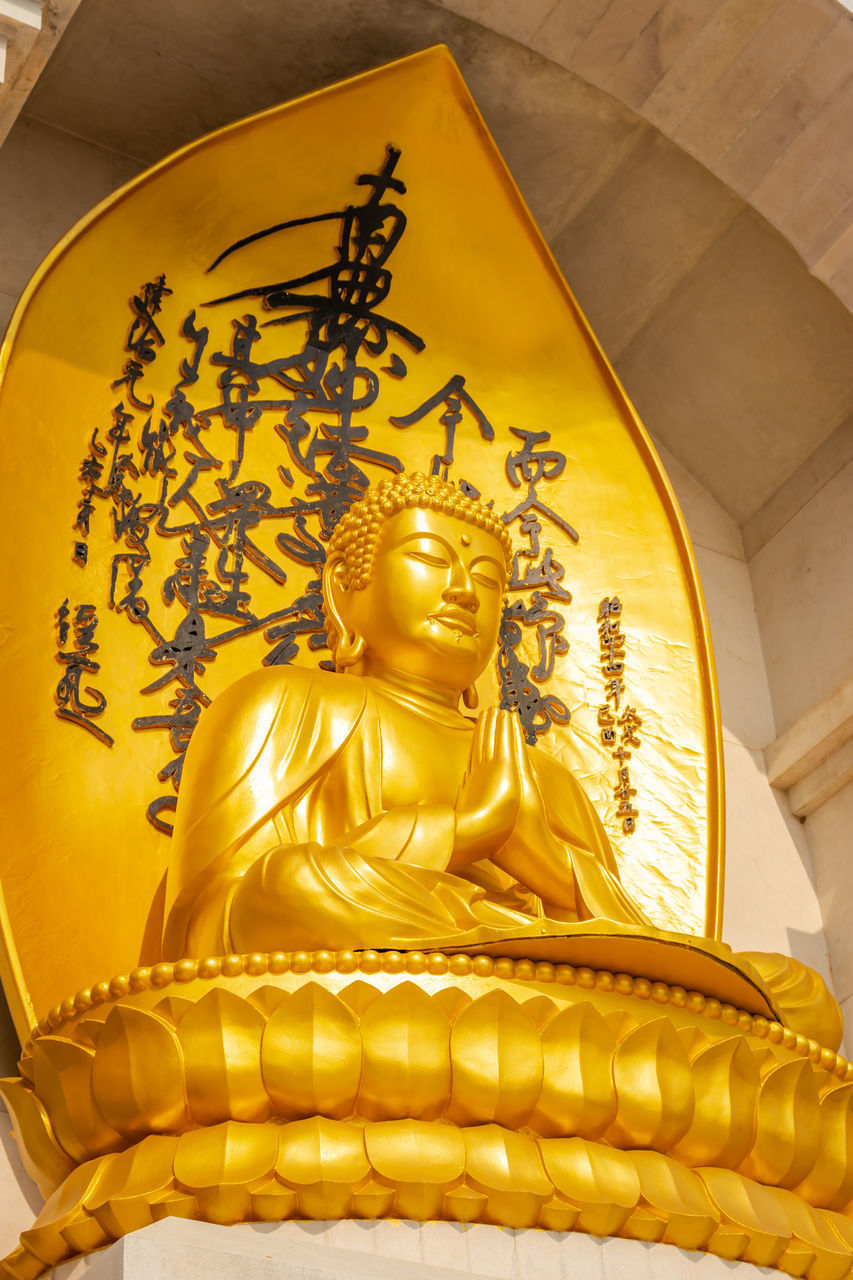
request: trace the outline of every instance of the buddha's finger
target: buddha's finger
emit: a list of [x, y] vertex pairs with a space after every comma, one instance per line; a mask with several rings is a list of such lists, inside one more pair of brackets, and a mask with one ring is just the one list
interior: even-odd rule
[[496, 753], [498, 726], [498, 719], [499, 713], [496, 708], [490, 708], [488, 714], [487, 730], [485, 735], [483, 763], [488, 763], [495, 759]]
[[473, 738], [470, 756], [472, 764], [482, 765], [484, 761], [487, 741], [488, 741], [491, 709], [487, 709], [481, 715], [478, 720]]
[[522, 726], [519, 718], [512, 713], [508, 713], [509, 729], [508, 734], [509, 738], [507, 750], [508, 759], [512, 761], [516, 774], [520, 781], [529, 781], [531, 765], [524, 738]]
[[521, 762], [525, 763], [530, 759], [526, 748], [525, 731], [518, 713], [513, 712], [509, 713], [512, 727], [512, 741], [513, 749], [517, 757]]
[[514, 748], [514, 716], [509, 712], [504, 710], [500, 713], [499, 731], [500, 729], [499, 752], [502, 762], [507, 765], [515, 762], [516, 756]]

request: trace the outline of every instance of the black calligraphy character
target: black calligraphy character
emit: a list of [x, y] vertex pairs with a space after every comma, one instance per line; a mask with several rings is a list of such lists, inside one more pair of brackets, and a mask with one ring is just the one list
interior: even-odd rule
[[[171, 781], [175, 791], [179, 790], [185, 752], [202, 710], [210, 701], [196, 685], [177, 689], [169, 705], [172, 710], [158, 715], [138, 717], [132, 722], [134, 730], [151, 729], [168, 730], [171, 748], [177, 754], [157, 773], [160, 781]], [[173, 794], [158, 797], [148, 805], [147, 812], [148, 819], [157, 830], [166, 835], [172, 835], [172, 825], [163, 815], [176, 812], [177, 796]]]
[[[143, 585], [142, 572], [151, 559], [145, 550], [141, 553], [124, 553], [116, 555], [112, 558], [109, 594], [109, 605], [118, 612], [126, 612], [133, 622], [144, 622], [149, 616], [149, 606], [147, 600], [141, 594]], [[118, 583], [119, 573], [122, 567], [128, 572], [128, 579], [123, 597], [118, 599]]]
[[177, 453], [172, 438], [178, 430], [178, 423], [173, 420], [166, 421], [162, 417], [157, 428], [153, 428], [149, 417], [140, 432], [140, 449], [142, 453], [142, 472], [152, 476], [162, 473], [169, 478], [174, 478], [177, 473], [174, 468], [169, 465]]
[[639, 732], [643, 722], [633, 706], [626, 706], [618, 721], [622, 744], [633, 747], [639, 747], [641, 743]]
[[84, 728], [102, 743], [111, 747], [115, 741], [103, 728], [92, 722], [106, 710], [107, 700], [103, 693], [90, 685], [82, 686], [84, 676], [97, 674], [101, 667], [94, 657], [100, 646], [93, 639], [98, 622], [94, 605], [87, 604], [76, 607], [73, 622], [73, 628], [76, 648], [66, 649], [70, 630], [68, 620], [70, 613], [67, 598], [57, 612], [57, 628], [60, 648], [55, 657], [66, 668], [55, 690], [58, 717]]
[[229, 587], [229, 607], [237, 615], [241, 614], [251, 598], [242, 588], [248, 576], [244, 568], [245, 559], [249, 560], [281, 586], [285, 583], [287, 576], [285, 571], [263, 551], [249, 536], [249, 531], [255, 528], [265, 519], [281, 517], [282, 511], [270, 502], [271, 492], [270, 487], [259, 481], [244, 481], [236, 485], [231, 485], [221, 479], [216, 481], [221, 497], [208, 504], [208, 527], [216, 535], [220, 550], [217, 561], [217, 577]]
[[254, 427], [260, 418], [264, 405], [252, 403], [252, 398], [258, 394], [261, 369], [252, 359], [252, 348], [260, 337], [255, 316], [247, 315], [243, 321], [235, 320], [231, 351], [227, 353], [220, 352], [213, 355], [212, 362], [225, 367], [218, 380], [223, 393], [222, 415], [226, 426], [237, 432], [237, 445], [229, 479], [233, 482], [242, 464], [246, 433]]
[[616, 731], [616, 717], [612, 709], [606, 703], [598, 707], [597, 718], [597, 723], [600, 729], [600, 739], [602, 744], [609, 747], [615, 745], [617, 740]]
[[193, 352], [191, 357], [182, 359], [179, 364], [180, 381], [176, 384], [179, 389], [195, 384], [198, 380], [198, 372], [204, 352], [208, 343], [209, 331], [206, 327], [196, 328], [195, 323], [196, 313], [194, 308], [185, 318], [181, 326], [180, 335], [193, 343]]
[[[220, 254], [208, 270], [213, 272], [227, 256], [260, 239], [298, 227], [329, 220], [340, 220], [341, 228], [335, 263], [290, 279], [253, 287], [213, 300], [212, 306], [249, 297], [262, 297], [266, 309], [298, 309], [267, 323], [284, 325], [307, 319], [309, 327], [308, 348], [330, 351], [341, 345], [347, 358], [353, 358], [362, 346], [374, 356], [384, 353], [391, 333], [403, 338], [415, 351], [423, 350], [424, 342], [403, 325], [379, 314], [376, 309], [388, 296], [392, 278], [386, 264], [406, 228], [406, 216], [396, 204], [382, 201], [388, 191], [405, 194], [405, 184], [393, 176], [401, 151], [389, 146], [385, 165], [379, 174], [360, 174], [357, 184], [373, 188], [364, 204], [337, 211], [282, 222], [237, 241]], [[314, 289], [326, 284], [328, 293]]]
[[[103, 460], [107, 452], [106, 447], [98, 441], [98, 429], [95, 428], [89, 442], [89, 451], [81, 463], [78, 477], [84, 488], [78, 506], [76, 518], [72, 527], [80, 533], [82, 540], [89, 537], [91, 517], [94, 512], [94, 497], [105, 497], [105, 491], [99, 487], [104, 465]], [[82, 566], [86, 565], [88, 557], [88, 548], [85, 541], [75, 541], [73, 559]]]
[[129, 403], [134, 407], [143, 411], [150, 411], [155, 403], [152, 395], [148, 401], [141, 401], [135, 392], [136, 385], [144, 373], [144, 366], [139, 360], [131, 359], [125, 363], [120, 377], [111, 383], [111, 388], [115, 389], [126, 384]]
[[148, 694], [158, 690], [178, 678], [187, 686], [195, 684], [195, 675], [203, 673], [205, 662], [213, 660], [216, 653], [208, 646], [203, 616], [196, 610], [192, 610], [178, 623], [172, 640], [165, 640], [154, 648], [148, 658], [154, 665], [167, 665], [170, 669], [148, 685], [142, 692]]
[[275, 647], [262, 659], [265, 666], [288, 664], [298, 651], [297, 636], [307, 636], [308, 648], [315, 651], [326, 646], [326, 624], [321, 587], [321, 579], [309, 580], [307, 592], [293, 601], [292, 605], [285, 611], [285, 620], [267, 629], [264, 633], [265, 639]]
[[139, 473], [131, 453], [120, 453], [121, 446], [129, 443], [131, 439], [129, 428], [134, 420], [132, 415], [126, 412], [122, 401], [112, 410], [114, 422], [106, 436], [113, 447], [112, 455], [107, 483], [105, 487], [106, 493], [114, 498], [119, 494], [125, 483], [125, 476], [129, 474], [133, 479], [138, 479]]
[[161, 502], [142, 502], [142, 494], [133, 494], [129, 488], [122, 487], [116, 497], [112, 511], [113, 536], [115, 541], [123, 540], [129, 549], [136, 552], [147, 552], [147, 544], [150, 524], [161, 511]]
[[454, 458], [456, 431], [463, 417], [463, 405], [471, 412], [483, 439], [489, 441], [494, 440], [494, 430], [484, 413], [465, 389], [465, 378], [457, 373], [440, 389], [409, 414], [390, 418], [391, 423], [398, 428], [405, 428], [415, 425], [441, 404], [445, 408], [438, 421], [445, 429], [445, 446], [443, 454], [434, 454], [431, 463], [431, 474], [440, 476], [446, 480]]
[[156, 357], [156, 348], [162, 346], [165, 340], [155, 321], [155, 317], [160, 311], [164, 297], [170, 296], [172, 291], [166, 287], [165, 275], [161, 274], [156, 280], [145, 284], [140, 293], [132, 298], [131, 303], [135, 316], [131, 324], [126, 344], [126, 350], [134, 355], [143, 364], [151, 363]]
[[500, 708], [517, 712], [525, 732], [525, 740], [531, 745], [535, 744], [537, 737], [548, 730], [552, 723], [567, 724], [572, 716], [566, 704], [554, 695], [544, 695], [529, 678], [529, 669], [517, 652], [522, 636], [521, 626], [512, 616], [508, 604], [503, 611], [499, 638], [498, 667], [500, 682]]
[[536, 626], [539, 651], [539, 661], [532, 669], [531, 673], [536, 680], [543, 681], [552, 677], [557, 656], [568, 652], [569, 642], [562, 633], [565, 623], [564, 617], [557, 611], [549, 608], [545, 596], [538, 591], [534, 591], [529, 606], [522, 601], [517, 601], [508, 607], [507, 612], [508, 617], [517, 619], [528, 626]]
[[570, 523], [541, 500], [536, 492], [536, 484], [541, 480], [551, 481], [561, 475], [567, 462], [565, 456], [553, 450], [536, 450], [534, 446], [550, 439], [550, 432], [531, 432], [510, 428], [511, 432], [523, 441], [522, 448], [514, 453], [510, 452], [506, 460], [506, 472], [511, 484], [517, 488], [526, 480], [528, 488], [527, 495], [513, 510], [504, 514], [502, 518], [505, 523], [509, 523], [530, 513], [537, 513], [555, 525], [575, 543], [579, 542], [579, 535]]

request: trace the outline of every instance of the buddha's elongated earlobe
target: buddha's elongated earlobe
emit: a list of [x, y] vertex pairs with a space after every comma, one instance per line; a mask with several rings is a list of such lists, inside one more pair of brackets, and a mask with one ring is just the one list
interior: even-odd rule
[[337, 671], [342, 671], [356, 664], [363, 655], [365, 647], [365, 642], [362, 636], [353, 631], [348, 631], [340, 636], [335, 653], [335, 665]]
[[476, 685], [472, 684], [463, 691], [462, 696], [462, 701], [465, 707], [470, 710], [475, 710], [479, 705], [479, 698]]
[[364, 654], [365, 639], [352, 627], [348, 615], [347, 603], [352, 595], [352, 588], [348, 585], [344, 559], [340, 553], [331, 555], [324, 568], [322, 586], [327, 629], [337, 671], [342, 671], [356, 664]]

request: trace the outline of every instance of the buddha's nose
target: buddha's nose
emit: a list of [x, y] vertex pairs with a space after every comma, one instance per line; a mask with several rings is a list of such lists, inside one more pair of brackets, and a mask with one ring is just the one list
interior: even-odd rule
[[478, 611], [480, 603], [472, 580], [466, 570], [463, 568], [455, 573], [452, 581], [442, 594], [447, 602], [466, 609], [473, 613]]

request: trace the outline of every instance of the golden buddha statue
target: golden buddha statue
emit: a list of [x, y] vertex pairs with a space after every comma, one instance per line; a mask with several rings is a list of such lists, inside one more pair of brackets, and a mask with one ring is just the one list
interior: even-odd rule
[[335, 673], [279, 666], [251, 673], [225, 692], [202, 718], [187, 757], [175, 836], [176, 856], [170, 876], [164, 956], [322, 948], [412, 948], [487, 941], [506, 931], [540, 934], [564, 931], [566, 923], [600, 917], [622, 924], [647, 924], [620, 884], [613, 852], [591, 803], [569, 771], [554, 759], [525, 745], [518, 716], [492, 707], [474, 718], [462, 709], [495, 650], [511, 553], [509, 536], [498, 516], [445, 481], [416, 474], [385, 479], [343, 517], [333, 537], [322, 581]]

